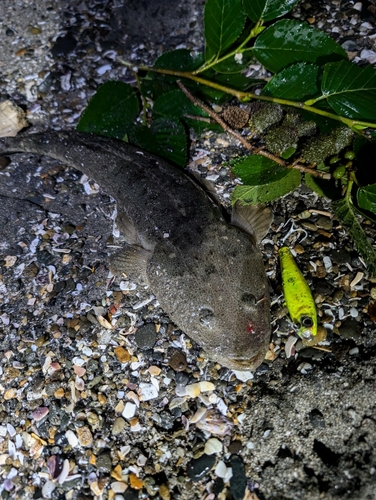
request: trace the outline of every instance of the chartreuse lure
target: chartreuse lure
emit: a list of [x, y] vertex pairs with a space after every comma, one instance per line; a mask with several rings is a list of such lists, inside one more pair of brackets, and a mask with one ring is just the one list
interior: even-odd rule
[[283, 291], [286, 305], [290, 316], [293, 322], [299, 326], [298, 335], [305, 341], [314, 340], [317, 334], [317, 315], [315, 303], [310, 289], [303, 275], [297, 265], [289, 248], [283, 247], [279, 249], [279, 253], [281, 268]]

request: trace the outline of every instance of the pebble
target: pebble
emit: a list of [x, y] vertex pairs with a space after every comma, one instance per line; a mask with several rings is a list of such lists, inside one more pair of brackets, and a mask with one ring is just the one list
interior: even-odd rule
[[131, 357], [129, 352], [123, 347], [119, 347], [121, 346], [117, 347], [114, 350], [116, 357], [120, 363], [127, 363], [130, 361]]
[[355, 341], [359, 339], [360, 335], [358, 330], [359, 326], [358, 322], [355, 319], [351, 318], [347, 318], [341, 325], [339, 328], [339, 332], [341, 337], [345, 339], [350, 339], [355, 340]]
[[129, 478], [130, 484], [131, 487], [137, 490], [140, 490], [143, 486], [143, 481], [133, 473], [131, 473]]
[[171, 356], [168, 361], [168, 362], [172, 369], [178, 372], [184, 371], [187, 367], [187, 362], [185, 354], [181, 351], [175, 351]]
[[134, 339], [138, 347], [142, 350], [152, 349], [156, 343], [157, 335], [155, 326], [152, 322], [142, 326], [135, 332]]
[[115, 419], [112, 429], [112, 434], [115, 436], [121, 433], [125, 426], [126, 426], [126, 421], [121, 417], [119, 417]]
[[109, 453], [101, 453], [96, 459], [96, 465], [97, 469], [101, 472], [107, 473], [111, 471], [112, 467], [112, 461], [111, 454]]
[[188, 475], [194, 482], [199, 481], [214, 467], [216, 459], [214, 455], [209, 455], [203, 454], [202, 456], [196, 459], [191, 460], [187, 465], [187, 471]]
[[85, 426], [77, 428], [77, 436], [80, 443], [82, 447], [88, 447], [92, 445], [93, 439], [92, 434], [90, 430], [87, 426]]
[[127, 419], [128, 419], [132, 418], [135, 414], [136, 410], [136, 404], [135, 404], [128, 402], [127, 402], [122, 413], [122, 416]]
[[228, 452], [231, 454], [235, 454], [239, 453], [242, 449], [243, 448], [242, 443], [240, 440], [235, 440], [231, 442], [228, 447]]
[[115, 493], [119, 493], [120, 494], [125, 492], [128, 486], [127, 485], [127, 484], [121, 481], [116, 481], [111, 483], [111, 488]]
[[230, 479], [230, 489], [234, 500], [243, 500], [246, 487], [246, 479], [245, 466], [243, 460], [240, 456], [234, 455], [230, 459], [230, 465], [232, 469], [232, 476]]
[[321, 229], [323, 229], [327, 231], [331, 231], [333, 227], [332, 219], [328, 217], [321, 216], [316, 222], [316, 226]]

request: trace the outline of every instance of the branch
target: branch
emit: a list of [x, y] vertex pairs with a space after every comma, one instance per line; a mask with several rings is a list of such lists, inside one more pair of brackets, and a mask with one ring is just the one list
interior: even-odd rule
[[188, 91], [181, 81], [177, 81], [177, 84], [182, 91], [190, 100], [193, 104], [199, 107], [203, 110], [221, 126], [225, 132], [229, 133], [243, 144], [244, 147], [251, 152], [261, 155], [270, 159], [282, 166], [286, 168], [294, 168], [302, 172], [306, 172], [317, 177], [324, 178], [330, 178], [330, 174], [323, 173], [308, 167], [296, 163], [288, 164], [285, 161], [271, 153], [261, 148], [255, 149], [248, 141], [248, 140], [239, 133], [231, 128], [219, 115]]

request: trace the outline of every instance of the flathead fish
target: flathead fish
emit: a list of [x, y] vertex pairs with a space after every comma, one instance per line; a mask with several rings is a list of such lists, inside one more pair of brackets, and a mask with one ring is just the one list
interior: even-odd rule
[[271, 218], [269, 210], [256, 207], [242, 206], [238, 203], [234, 206], [231, 223], [227, 221], [222, 211], [196, 182], [183, 172], [165, 161], [124, 142], [80, 132], [49, 132], [0, 140], [0, 154], [23, 152], [49, 156], [79, 170], [96, 181], [106, 193], [117, 201], [117, 224], [126, 241], [124, 248], [110, 259], [110, 269], [116, 274], [125, 274], [130, 278], [149, 285], [160, 304], [175, 324], [202, 347], [210, 358], [229, 368], [240, 370], [255, 369], [262, 361], [268, 349], [270, 336], [270, 304], [269, 287], [257, 241], [263, 237], [269, 227]]

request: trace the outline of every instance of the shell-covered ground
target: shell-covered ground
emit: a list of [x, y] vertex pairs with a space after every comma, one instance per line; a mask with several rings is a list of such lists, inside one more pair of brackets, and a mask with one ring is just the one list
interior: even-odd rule
[[[115, 203], [97, 184], [58, 162], [29, 155], [14, 155], [10, 166], [0, 171], [0, 485], [2, 498], [29, 499], [45, 498], [188, 499], [295, 499], [376, 499], [375, 345], [376, 285], [368, 281], [367, 272], [348, 235], [332, 215], [329, 202], [302, 188], [272, 205], [275, 220], [261, 247], [271, 285], [273, 328], [269, 356], [253, 375], [235, 373], [207, 360], [198, 346], [174, 326], [158, 305], [152, 291], [109, 275], [108, 256], [122, 241], [114, 230]], [[201, 47], [202, 2], [152, 2], [155, 8], [128, 1], [3, 1], [0, 6], [2, 51], [0, 55], [1, 95], [24, 107], [34, 130], [73, 128], [98, 85], [113, 78], [132, 82], [132, 75], [116, 61], [117, 55], [136, 62], [152, 62], [166, 47]], [[293, 331], [283, 311], [277, 252], [283, 241], [296, 249], [299, 265], [309, 282], [317, 304], [320, 322], [329, 332], [322, 349], [306, 348], [298, 341], [295, 353], [287, 358], [284, 346]], [[292, 15], [326, 31], [348, 51], [352, 59], [375, 63], [374, 41], [376, 34], [373, 2], [303, 2]], [[192, 143], [189, 167], [210, 178], [225, 205], [235, 181], [221, 163], [239, 153], [239, 144], [227, 135], [207, 134]], [[374, 228], [363, 221], [371, 239], [375, 236]]]

